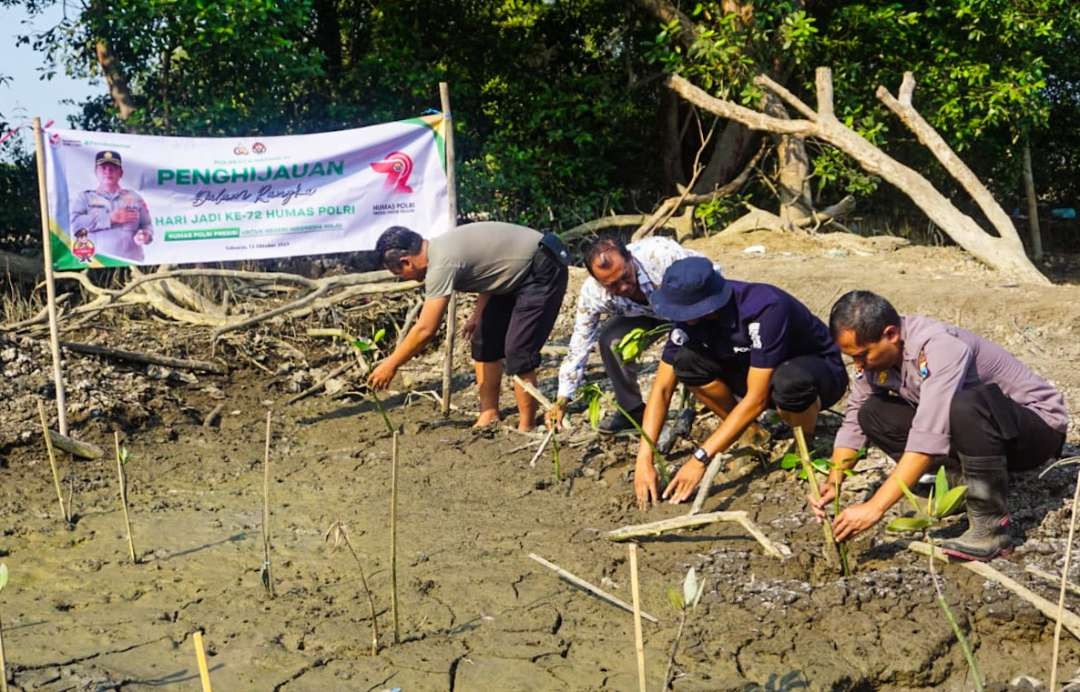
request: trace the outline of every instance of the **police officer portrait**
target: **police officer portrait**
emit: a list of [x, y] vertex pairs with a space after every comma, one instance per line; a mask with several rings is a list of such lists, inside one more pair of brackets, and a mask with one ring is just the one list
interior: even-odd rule
[[124, 173], [122, 156], [116, 151], [104, 150], [96, 153], [94, 160], [94, 172], [97, 182], [96, 188], [81, 191], [75, 198], [71, 207], [69, 231], [77, 248], [72, 249], [84, 263], [99, 256], [141, 263], [145, 261], [145, 248], [155, 240], [148, 206], [140, 194], [120, 185]]

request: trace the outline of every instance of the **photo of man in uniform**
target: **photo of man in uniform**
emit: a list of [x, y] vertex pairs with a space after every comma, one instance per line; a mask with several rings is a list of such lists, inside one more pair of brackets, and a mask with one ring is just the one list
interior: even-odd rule
[[144, 247], [153, 241], [153, 229], [147, 205], [138, 193], [120, 186], [120, 182], [123, 172], [121, 156], [115, 151], [99, 151], [95, 157], [95, 173], [98, 183], [96, 189], [82, 191], [75, 199], [71, 209], [70, 228], [86, 232], [87, 239], [92, 245], [94, 254], [138, 263], [144, 260]]

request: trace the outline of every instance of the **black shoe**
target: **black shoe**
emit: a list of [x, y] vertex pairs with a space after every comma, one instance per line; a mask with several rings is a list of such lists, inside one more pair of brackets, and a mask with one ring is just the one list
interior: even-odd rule
[[[609, 435], [613, 435], [624, 432], [634, 430], [634, 425], [620, 411], [616, 410], [608, 414], [598, 425], [597, 430], [600, 434]], [[640, 426], [643, 420], [644, 406], [642, 406], [629, 412], [634, 421]]]

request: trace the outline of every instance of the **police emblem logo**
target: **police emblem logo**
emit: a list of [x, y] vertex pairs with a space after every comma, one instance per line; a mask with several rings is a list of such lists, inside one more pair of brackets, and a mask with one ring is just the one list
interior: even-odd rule
[[265, 153], [267, 149], [266, 145], [261, 142], [257, 142], [252, 145], [252, 152], [256, 154], [260, 154]]
[[888, 381], [889, 377], [887, 371], [882, 371], [878, 373], [877, 378], [878, 384], [884, 386]]

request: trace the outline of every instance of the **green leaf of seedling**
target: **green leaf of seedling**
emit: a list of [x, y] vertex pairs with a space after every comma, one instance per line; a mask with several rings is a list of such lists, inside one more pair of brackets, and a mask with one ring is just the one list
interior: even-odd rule
[[646, 329], [639, 327], [630, 330], [621, 338], [617, 345], [616, 350], [621, 352], [629, 345], [637, 342], [644, 336]]
[[683, 602], [688, 604], [693, 602], [698, 590], [698, 581], [695, 568], [691, 567], [687, 573], [683, 583]]
[[922, 509], [917, 498], [903, 481], [898, 478], [897, 477], [896, 482], [900, 487], [905, 496], [916, 512], [922, 514]]
[[385, 328], [381, 328], [375, 332], [372, 338], [372, 342], [376, 344], [380, 342], [385, 336], [386, 332]]
[[830, 459], [820, 458], [811, 459], [811, 464], [815, 471], [822, 474], [828, 474], [831, 467]]
[[791, 470], [800, 465], [800, 458], [798, 454], [794, 453], [787, 453], [780, 459], [780, 467], [785, 470]]
[[119, 457], [122, 465], [127, 465], [129, 458], [129, 453], [126, 447], [121, 446], [119, 452]]
[[672, 606], [677, 610], [683, 610], [685, 607], [682, 596], [677, 587], [672, 586], [667, 589], [667, 597]]
[[365, 339], [361, 338], [357, 338], [352, 342], [352, 346], [360, 352], [362, 353], [370, 351], [374, 349], [375, 347], [373, 343]]
[[601, 401], [599, 397], [595, 397], [590, 400], [588, 407], [588, 417], [590, 425], [594, 430], [598, 428], [602, 411], [601, 410]]
[[927, 517], [921, 516], [915, 517], [902, 517], [894, 519], [887, 524], [886, 531], [894, 533], [899, 533], [916, 532], [924, 530], [931, 525], [931, 520]]
[[690, 604], [691, 609], [695, 609], [697, 606], [703, 594], [705, 586], [705, 580], [703, 577], [698, 584], [698, 588], [693, 600]]
[[951, 488], [951, 489], [935, 503], [934, 516], [940, 518], [948, 516], [958, 510], [965, 498], [967, 487], [963, 485]]
[[6, 564], [0, 562], [0, 590], [1, 592], [8, 582], [9, 574]]
[[935, 482], [934, 495], [938, 498], [944, 498], [949, 491], [949, 486], [944, 465], [943, 465], [938, 468], [935, 477]]

